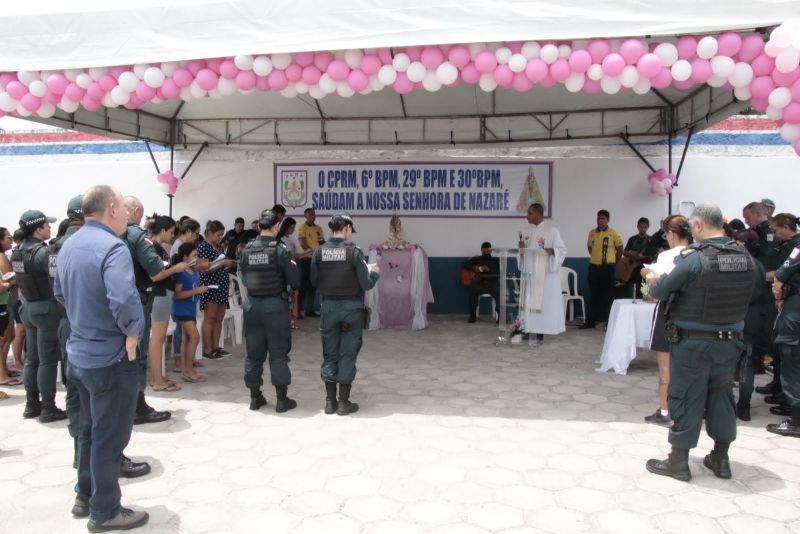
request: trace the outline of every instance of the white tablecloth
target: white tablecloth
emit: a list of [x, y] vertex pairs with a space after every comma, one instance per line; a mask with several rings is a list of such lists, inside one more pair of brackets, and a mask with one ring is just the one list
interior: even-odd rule
[[613, 303], [610, 313], [608, 325], [600, 361], [601, 365], [597, 370], [603, 372], [612, 370], [618, 374], [626, 374], [629, 364], [636, 356], [637, 347], [648, 348], [655, 304], [639, 300], [634, 304], [631, 299], [617, 299]]

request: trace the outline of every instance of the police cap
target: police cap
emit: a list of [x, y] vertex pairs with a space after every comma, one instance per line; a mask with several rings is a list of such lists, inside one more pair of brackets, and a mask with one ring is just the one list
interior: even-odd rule
[[774, 201], [771, 199], [767, 198], [763, 198], [760, 203], [769, 208], [775, 209], [776, 206]]
[[80, 218], [85, 217], [82, 208], [82, 204], [83, 196], [79, 195], [74, 197], [69, 201], [67, 209], [67, 217], [71, 219]]
[[259, 228], [266, 229], [270, 228], [279, 222], [280, 217], [279, 214], [269, 209], [266, 209], [262, 211], [258, 220]]
[[340, 231], [347, 225], [351, 226], [352, 233], [356, 233], [352, 217], [348, 213], [344, 212], [340, 212], [332, 216], [328, 226], [331, 230], [336, 231]]
[[42, 212], [38, 210], [28, 210], [23, 213], [19, 222], [20, 228], [25, 229], [36, 227], [46, 222], [51, 223], [56, 223], [56, 218], [52, 217], [48, 217]]

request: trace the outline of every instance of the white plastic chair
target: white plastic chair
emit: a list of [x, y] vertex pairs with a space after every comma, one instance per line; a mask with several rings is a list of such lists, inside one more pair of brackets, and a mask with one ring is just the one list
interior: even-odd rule
[[233, 328], [234, 340], [237, 345], [242, 344], [243, 332], [244, 325], [243, 320], [243, 310], [241, 305], [247, 297], [247, 289], [242, 283], [241, 279], [236, 275], [230, 275], [231, 282], [229, 294], [229, 308], [226, 312], [223, 327], [225, 326], [225, 320], [233, 322]]
[[568, 314], [569, 321], [574, 321], [574, 307], [575, 301], [580, 301], [582, 312], [581, 321], [585, 324], [586, 316], [586, 309], [584, 300], [578, 291], [578, 277], [576, 271], [567, 267], [561, 267], [560, 271], [562, 294], [563, 301], [565, 310]]
[[498, 317], [496, 309], [496, 304], [494, 299], [491, 294], [487, 293], [483, 293], [478, 296], [478, 304], [476, 308], [476, 316], [480, 314], [480, 309], [481, 299], [485, 298], [489, 298], [491, 302], [491, 311], [493, 317], [496, 321]]

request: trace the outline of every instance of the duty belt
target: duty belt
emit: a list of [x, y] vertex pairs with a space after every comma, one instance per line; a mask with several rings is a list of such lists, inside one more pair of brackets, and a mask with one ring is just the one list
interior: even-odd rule
[[710, 340], [715, 341], [742, 340], [743, 336], [742, 332], [732, 331], [710, 331], [692, 330], [680, 329], [679, 334], [682, 339]]

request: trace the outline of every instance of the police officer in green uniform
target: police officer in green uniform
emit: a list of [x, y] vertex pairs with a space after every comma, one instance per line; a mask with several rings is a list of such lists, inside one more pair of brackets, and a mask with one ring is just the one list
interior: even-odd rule
[[128, 212], [128, 226], [126, 232], [122, 237], [128, 246], [133, 260], [135, 279], [144, 310], [145, 328], [137, 348], [137, 361], [140, 367], [139, 380], [139, 392], [134, 425], [159, 422], [169, 419], [172, 413], [168, 411], [157, 411], [146, 403], [145, 394], [147, 383], [147, 372], [148, 350], [150, 331], [150, 317], [152, 309], [153, 297], [152, 293], [153, 283], [159, 281], [187, 269], [187, 264], [183, 262], [177, 264], [169, 268], [165, 268], [164, 262], [155, 250], [152, 242], [140, 225], [145, 210], [140, 200], [136, 197], [128, 196], [125, 201]]
[[781, 382], [790, 418], [780, 423], [768, 424], [766, 428], [769, 432], [785, 436], [800, 437], [800, 244], [792, 250], [785, 264], [776, 271], [773, 289], [778, 307], [781, 311], [778, 317], [776, 328], [777, 333], [774, 342], [780, 355], [782, 363]]
[[11, 260], [19, 290], [25, 301], [20, 315], [26, 330], [26, 341], [27, 356], [23, 372], [23, 379], [27, 398], [23, 418], [39, 417], [39, 422], [46, 423], [66, 419], [66, 413], [55, 405], [56, 385], [60, 355], [58, 343], [58, 329], [60, 316], [49, 278], [49, 259], [46, 242], [51, 234], [50, 223], [55, 222], [55, 218], [47, 217], [39, 210], [30, 210], [23, 213], [20, 220], [20, 227], [26, 237], [21, 245], [12, 253]]
[[287, 285], [294, 289], [300, 285], [300, 273], [288, 248], [276, 239], [280, 224], [280, 214], [271, 210], [263, 210], [259, 220], [260, 236], [248, 243], [239, 255], [239, 266], [243, 283], [247, 290], [248, 300], [244, 307], [244, 319], [246, 327], [246, 352], [244, 380], [251, 393], [250, 410], [257, 410], [267, 402], [262, 393], [264, 360], [268, 357], [271, 379], [276, 391], [276, 412], [283, 413], [298, 406], [296, 401], [287, 397], [291, 378], [288, 353], [291, 349], [290, 306]]
[[358, 410], [358, 404], [349, 401], [352, 383], [356, 374], [356, 358], [361, 347], [365, 315], [363, 292], [374, 287], [379, 277], [379, 269], [376, 264], [370, 273], [362, 251], [348, 240], [355, 231], [352, 218], [345, 212], [333, 216], [328, 225], [332, 232], [331, 239], [318, 247], [313, 254], [310, 269], [311, 283], [319, 289], [321, 297], [321, 334], [323, 349], [323, 362], [321, 368], [321, 376], [326, 388], [325, 414], [347, 415]]
[[665, 460], [649, 459], [646, 466], [650, 472], [684, 481], [691, 479], [687, 455], [697, 444], [702, 423], [704, 418], [707, 432], [715, 443], [713, 451], [702, 462], [719, 478], [731, 478], [728, 450], [730, 443], [736, 439], [736, 415], [732, 388], [735, 367], [745, 348], [742, 337], [745, 316], [757, 276], [754, 261], [744, 248], [725, 237], [721, 210], [713, 204], [701, 204], [695, 210], [689, 219], [695, 243], [683, 250], [676, 260], [672, 272], [657, 279], [656, 273], [648, 273], [647, 279], [654, 297], [667, 302], [667, 337], [670, 341], [670, 381], [668, 391], [669, 412], [675, 422], [668, 432], [672, 450]]

